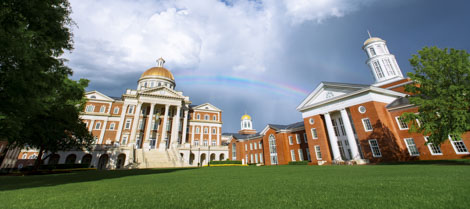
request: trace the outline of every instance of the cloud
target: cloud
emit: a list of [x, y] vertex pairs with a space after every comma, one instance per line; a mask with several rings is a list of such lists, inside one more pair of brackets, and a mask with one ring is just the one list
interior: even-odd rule
[[[286, 54], [286, 49], [294, 40], [290, 40], [290, 33], [298, 32], [301, 24], [306, 22], [321, 23], [330, 18], [339, 18], [374, 0], [310, 0], [259, 1], [241, 0], [228, 1], [204, 0], [196, 1], [192, 0], [164, 1], [142, 0], [136, 1], [114, 0], [71, 0], [72, 18], [78, 25], [74, 30], [75, 50], [70, 54], [66, 55], [75, 74], [75, 78], [85, 77], [91, 80], [91, 88], [106, 89], [108, 94], [119, 95], [126, 88], [134, 88], [139, 75], [148, 68], [154, 66], [157, 58], [162, 57], [167, 61], [166, 65], [174, 74], [213, 75], [235, 76], [259, 80], [282, 81], [293, 85], [299, 81], [283, 81], [286, 77], [282, 75], [272, 76], [288, 70], [301, 70], [286, 66], [289, 61], [301, 59], [301, 54]], [[265, 103], [276, 98], [253, 89], [257, 96], [249, 96], [250, 102]], [[204, 98], [211, 89], [207, 87], [198, 87], [189, 96], [197, 100]], [[294, 112], [297, 101], [283, 102], [293, 108], [285, 113]], [[300, 120], [297, 114], [291, 114], [291, 120]], [[268, 115], [258, 121], [267, 122]], [[250, 107], [246, 100], [244, 107]], [[228, 107], [222, 107], [229, 110], [236, 107]], [[234, 96], [244, 95], [237, 92]], [[267, 109], [278, 109], [278, 106]], [[239, 125], [229, 125], [233, 128]], [[291, 74], [298, 75], [298, 71]], [[237, 118], [234, 124], [238, 124]]]

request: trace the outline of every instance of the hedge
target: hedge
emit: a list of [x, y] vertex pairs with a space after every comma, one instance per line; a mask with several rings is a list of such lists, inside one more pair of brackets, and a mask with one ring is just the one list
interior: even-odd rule
[[242, 164], [242, 161], [232, 161], [229, 160], [225, 161], [210, 161], [210, 164]]
[[294, 162], [290, 162], [287, 164], [292, 165], [308, 165], [309, 162], [307, 161], [292, 161]]
[[[87, 168], [91, 165], [87, 164], [56, 164], [54, 165], [41, 165], [39, 166], [39, 170], [46, 170], [63, 169], [68, 169], [83, 168]], [[28, 171], [32, 170], [33, 166], [27, 166], [23, 168], [22, 167], [21, 171]]]

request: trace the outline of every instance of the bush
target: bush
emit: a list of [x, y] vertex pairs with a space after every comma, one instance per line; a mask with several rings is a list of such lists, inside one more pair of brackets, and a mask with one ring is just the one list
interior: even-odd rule
[[[61, 169], [65, 169], [82, 168], [88, 168], [89, 166], [89, 164], [56, 164], [54, 165], [41, 165], [39, 166], [39, 170], [46, 170]], [[28, 166], [24, 168], [22, 169], [26, 171], [33, 169], [32, 168], [33, 166]]]
[[294, 162], [290, 162], [287, 164], [292, 165], [308, 165], [309, 162], [307, 161], [292, 161]]
[[210, 164], [242, 164], [242, 162], [240, 161], [232, 161], [228, 160], [226, 161], [211, 161]]

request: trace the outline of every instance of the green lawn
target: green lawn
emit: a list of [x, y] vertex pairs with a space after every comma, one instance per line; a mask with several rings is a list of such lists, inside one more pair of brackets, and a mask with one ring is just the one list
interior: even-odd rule
[[11, 176], [0, 176], [0, 208], [470, 208], [470, 165], [430, 165], [378, 165], [356, 166], [276, 166], [254, 167], [216, 167], [193, 169], [165, 169], [109, 171], [87, 171], [64, 174], [19, 177]]

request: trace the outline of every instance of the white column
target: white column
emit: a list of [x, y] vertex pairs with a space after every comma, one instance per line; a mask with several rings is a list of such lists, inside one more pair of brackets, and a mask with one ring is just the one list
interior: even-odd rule
[[178, 144], [179, 129], [180, 121], [180, 114], [181, 106], [176, 106], [176, 113], [173, 118], [172, 126], [171, 133], [172, 131], [171, 140], [171, 144]]
[[145, 141], [147, 141], [148, 142], [150, 138], [150, 130], [154, 127], [151, 127], [153, 119], [153, 116], [155, 103], [151, 103], [150, 109], [150, 113], [148, 115], [148, 119], [146, 127], [146, 136]]
[[162, 132], [160, 145], [160, 149], [166, 149], [165, 144], [166, 146], [166, 142], [165, 138], [167, 133], [167, 124], [169, 108], [169, 104], [165, 104], [165, 108], [164, 117], [162, 128]]
[[347, 111], [344, 109], [340, 110], [340, 111], [344, 126], [345, 126], [346, 133], [349, 144], [351, 151], [352, 155], [352, 159], [356, 160], [361, 158], [359, 153], [357, 144], [355, 138], [351, 123], [350, 122]]
[[338, 144], [338, 140], [335, 134], [331, 119], [330, 115], [329, 113], [325, 113], [324, 115], [328, 133], [332, 152], [333, 152], [333, 160], [335, 161], [342, 160], [339, 149]]
[[98, 144], [102, 144], [103, 142], [104, 135], [106, 130], [107, 122], [109, 121], [105, 120], [104, 121], [104, 125], [103, 123], [102, 129], [100, 135]]
[[89, 131], [91, 132], [93, 130], [94, 122], [96, 120], [91, 120], [90, 124], [88, 128]]
[[183, 126], [182, 129], [182, 144], [186, 144], [187, 140], [186, 142], [187, 123], [188, 113], [188, 109], [185, 109], [184, 112]]
[[119, 122], [118, 129], [115, 140], [116, 142], [120, 142], [121, 135], [123, 127], [125, 123], [125, 116], [127, 112], [127, 107], [130, 105], [126, 104], [122, 107], [121, 114]]
[[211, 141], [212, 143], [212, 128], [214, 127], [210, 126], [208, 127], [209, 129], [209, 135], [208, 146], [211, 146], [212, 145]]
[[217, 125], [216, 129], [217, 139], [217, 145], [220, 146], [221, 145], [220, 138], [220, 133], [219, 129], [220, 129]]
[[138, 104], [135, 110], [133, 122], [132, 126], [131, 133], [129, 141], [132, 143], [130, 144], [135, 144], [136, 138], [135, 140], [137, 128], [140, 117], [140, 115], [142, 103], [138, 103]]

